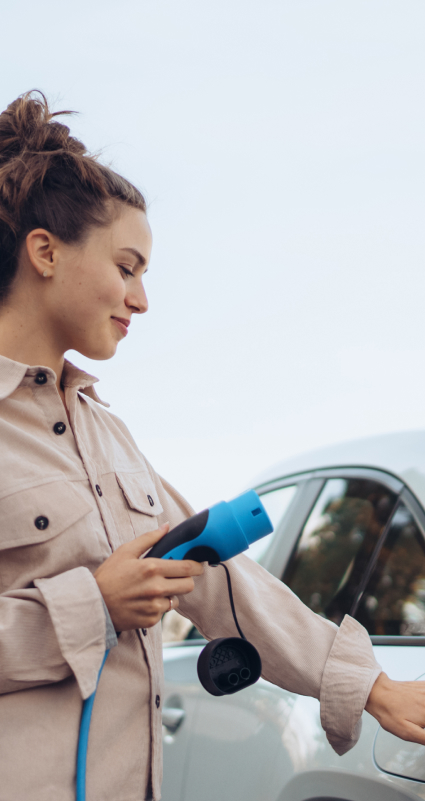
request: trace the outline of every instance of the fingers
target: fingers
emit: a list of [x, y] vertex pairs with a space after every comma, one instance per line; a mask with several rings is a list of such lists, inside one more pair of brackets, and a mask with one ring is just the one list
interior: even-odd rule
[[384, 729], [390, 732], [403, 740], [413, 742], [418, 744], [425, 745], [425, 731], [419, 726], [407, 720], [403, 720], [397, 726], [391, 721], [390, 725], [383, 725]]
[[137, 558], [138, 558], [154, 545], [157, 542], [169, 531], [169, 523], [167, 522], [158, 529], [141, 535], [125, 545], [121, 546], [119, 550], [123, 551]]
[[188, 594], [194, 590], [194, 582], [192, 577], [186, 577], [188, 578], [170, 579], [162, 580], [155, 585], [155, 595], [162, 597], [168, 597]]
[[153, 573], [169, 578], [172, 578], [188, 576], [195, 576], [202, 575], [204, 571], [203, 564], [190, 560], [155, 559], [150, 560], [148, 555], [144, 561], [144, 567], [151, 569]]
[[148, 605], [144, 604], [140, 611], [140, 627], [149, 627], [153, 626], [159, 622], [165, 613], [177, 609], [179, 605], [178, 597], [172, 596], [172, 605], [170, 609], [170, 597], [158, 598], [153, 599]]
[[128, 580], [127, 589], [132, 598], [152, 598], [157, 597], [162, 598], [174, 595], [183, 595], [192, 592], [195, 586], [193, 577], [187, 576], [169, 579], [161, 575], [157, 575], [153, 572], [149, 574], [144, 571], [138, 571], [138, 574], [128, 575]]
[[[163, 614], [172, 610], [176, 610], [179, 605], [179, 600], [177, 596], [175, 595], [170, 595], [166, 597], [165, 596], [164, 600], [166, 604], [166, 607], [163, 613]], [[171, 600], [171, 604], [170, 606], [170, 602]]]
[[195, 578], [204, 572], [203, 564], [190, 560], [174, 560], [150, 558], [139, 558], [166, 534], [169, 529], [168, 522], [155, 531], [144, 534], [132, 541], [121, 546], [96, 569], [94, 576], [116, 629], [121, 631], [155, 625], [170, 608], [170, 597], [173, 596], [173, 608], [179, 607], [178, 596], [187, 594], [193, 591]]
[[[124, 606], [120, 606], [111, 615], [115, 627], [117, 631], [133, 630], [139, 628], [148, 628], [152, 627], [158, 623], [166, 612], [170, 611], [170, 597], [162, 597], [160, 598], [153, 598], [142, 603], [133, 601], [132, 603]], [[172, 609], [176, 609], [179, 604], [178, 599], [173, 597]]]

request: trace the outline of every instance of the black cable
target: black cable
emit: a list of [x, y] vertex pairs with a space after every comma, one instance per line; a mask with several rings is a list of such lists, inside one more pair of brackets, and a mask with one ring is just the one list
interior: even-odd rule
[[230, 575], [229, 571], [227, 567], [224, 563], [220, 562], [217, 566], [222, 566], [226, 572], [229, 597], [232, 612], [235, 624], [242, 639], [247, 640], [241, 629], [238, 622], [235, 609], [232, 588]]

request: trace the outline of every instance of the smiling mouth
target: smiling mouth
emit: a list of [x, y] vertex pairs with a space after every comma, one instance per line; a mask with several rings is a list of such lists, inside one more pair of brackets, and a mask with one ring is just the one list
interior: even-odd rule
[[128, 332], [128, 327], [130, 323], [130, 320], [129, 320], [122, 318], [113, 317], [111, 318], [124, 336], [127, 336]]

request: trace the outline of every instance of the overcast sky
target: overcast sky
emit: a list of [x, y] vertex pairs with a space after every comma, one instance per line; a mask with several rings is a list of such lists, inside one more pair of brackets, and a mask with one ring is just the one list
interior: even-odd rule
[[74, 361], [100, 378], [99, 393], [126, 422], [147, 458], [198, 508], [238, 492], [269, 464], [310, 448], [370, 434], [425, 427], [425, 3], [421, 0], [174, 0], [75, 0], [71, 3], [23, 0], [2, 5], [1, 109], [26, 89], [40, 87], [57, 106], [82, 112], [71, 122], [74, 133], [146, 193], [154, 239], [153, 258], [146, 282], [150, 313], [136, 320], [113, 361], [94, 363], [72, 353]]

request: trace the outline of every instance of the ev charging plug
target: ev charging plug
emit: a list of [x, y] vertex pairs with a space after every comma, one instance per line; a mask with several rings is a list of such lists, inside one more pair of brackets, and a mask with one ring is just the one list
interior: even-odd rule
[[222, 501], [179, 524], [154, 545], [147, 555], [149, 558], [182, 559], [189, 559], [200, 562], [206, 561], [210, 564], [216, 564], [229, 559], [247, 549], [249, 545], [274, 531], [271, 522], [257, 493], [253, 490], [249, 490], [236, 498], [228, 502]]
[[200, 562], [206, 561], [211, 565], [224, 567], [226, 572], [230, 603], [235, 623], [241, 637], [223, 638], [216, 639], [208, 643], [201, 653], [198, 660], [198, 676], [201, 683], [210, 694], [217, 696], [234, 693], [255, 683], [261, 675], [261, 659], [255, 647], [245, 639], [237, 619], [233, 599], [230, 574], [224, 562], [247, 549], [249, 545], [273, 531], [273, 526], [256, 492], [251, 490], [228, 502], [221, 502], [181, 523], [154, 545], [147, 557], [170, 559], [190, 559]]

